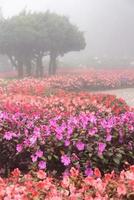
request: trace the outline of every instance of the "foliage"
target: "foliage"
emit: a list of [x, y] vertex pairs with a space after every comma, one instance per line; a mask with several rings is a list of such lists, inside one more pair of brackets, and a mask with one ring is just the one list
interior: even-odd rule
[[[60, 100], [56, 97], [50, 97], [50, 101], [47, 98], [44, 102], [44, 108], [42, 107], [38, 108], [38, 104], [36, 104], [36, 110], [32, 100], [31, 104], [23, 104], [20, 97], [20, 105], [13, 108], [14, 104], [5, 104], [5, 111], [1, 112], [0, 116], [1, 132], [0, 149], [1, 167], [5, 169], [5, 174], [8, 174], [8, 170], [11, 170], [17, 167], [25, 171], [29, 170], [31, 168], [40, 168], [40, 161], [48, 171], [59, 174], [73, 166], [79, 168], [84, 172], [95, 167], [99, 167], [103, 172], [111, 170], [111, 167], [117, 171], [121, 169], [126, 161], [132, 164], [133, 162], [134, 143], [133, 139], [134, 129], [134, 113], [132, 112], [116, 113], [116, 115], [112, 114], [110, 110], [103, 107], [96, 106], [90, 108], [90, 104], [84, 105], [88, 97], [84, 99], [84, 94], [82, 94], [83, 100], [78, 103], [75, 107], [63, 98], [59, 103], [58, 100]], [[77, 97], [69, 100], [71, 101], [77, 102]], [[54, 98], [57, 100], [52, 105], [50, 103]], [[35, 112], [31, 111], [35, 108]], [[20, 108], [15, 111], [19, 106]], [[95, 95], [93, 99], [95, 101]], [[50, 104], [51, 106], [46, 107]]]
[[50, 75], [56, 73], [56, 60], [57, 56], [63, 55], [68, 52], [73, 51], [79, 51], [85, 48], [85, 40], [83, 34], [76, 26], [72, 25], [68, 18], [64, 16], [60, 16], [54, 13], [47, 12], [45, 13], [28, 13], [25, 11], [19, 14], [19, 15], [6, 19], [0, 21], [0, 50], [1, 54], [4, 54], [8, 56], [12, 63], [16, 68], [18, 72], [19, 77], [23, 77], [24, 73], [24, 65], [26, 68], [26, 75], [31, 76], [32, 74], [32, 64], [36, 62], [36, 75], [42, 76], [43, 74], [42, 58], [46, 55], [50, 55], [50, 66], [49, 71]]

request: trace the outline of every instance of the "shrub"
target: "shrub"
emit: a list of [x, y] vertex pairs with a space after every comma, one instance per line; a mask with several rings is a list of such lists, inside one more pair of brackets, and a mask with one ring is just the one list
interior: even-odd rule
[[67, 171], [72, 167], [75, 167], [82, 170], [85, 175], [93, 169], [91, 168], [99, 167], [103, 173], [111, 170], [111, 168], [117, 171], [121, 170], [126, 161], [133, 165], [134, 149], [134, 112], [127, 112], [118, 116], [104, 116], [100, 113], [88, 113], [86, 114], [82, 113], [75, 116], [62, 116], [58, 115], [53, 118], [46, 117], [42, 118], [36, 115], [31, 117], [25, 114], [18, 113], [12, 114], [1, 112], [0, 117], [1, 130], [0, 141], [0, 146], [1, 168], [5, 168], [5, 175], [9, 169], [11, 170], [17, 167], [25, 171], [38, 168], [42, 169], [46, 168], [49, 172], [54, 173], [59, 176], [62, 172]]

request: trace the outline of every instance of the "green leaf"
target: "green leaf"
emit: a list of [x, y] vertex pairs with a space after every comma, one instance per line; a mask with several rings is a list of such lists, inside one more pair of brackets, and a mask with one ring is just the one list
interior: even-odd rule
[[48, 155], [48, 160], [52, 160], [52, 156], [50, 155]]

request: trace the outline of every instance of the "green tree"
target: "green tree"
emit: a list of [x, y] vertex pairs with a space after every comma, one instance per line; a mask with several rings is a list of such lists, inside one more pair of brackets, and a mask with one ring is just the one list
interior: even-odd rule
[[80, 31], [77, 26], [74, 25], [70, 23], [69, 19], [67, 17], [58, 15], [54, 13], [51, 13], [47, 12], [46, 15], [45, 25], [48, 36], [47, 37], [47, 43], [49, 50], [50, 57], [49, 70], [49, 74], [51, 75], [56, 73], [57, 66], [56, 62], [56, 58], [59, 56], [62, 56], [67, 53], [73, 51], [79, 51], [85, 48], [86, 44], [83, 32]]
[[24, 66], [26, 66], [26, 71], [27, 75], [31, 75], [31, 61], [33, 58], [33, 49], [34, 41], [36, 40], [34, 31], [31, 27], [31, 21], [30, 16], [28, 19], [28, 16], [26, 17], [25, 13], [21, 13], [20, 15], [1, 21], [0, 28], [0, 50], [2, 54], [6, 54], [9, 58], [11, 62], [16, 68], [18, 72], [18, 77], [23, 77], [24, 73]]
[[7, 55], [10, 59], [12, 63], [16, 68], [18, 72], [18, 77], [23, 77], [26, 73], [27, 77], [32, 75], [32, 68], [35, 64], [36, 68], [36, 76], [43, 76], [43, 69], [42, 60], [44, 56], [48, 55], [50, 56], [49, 71], [49, 75], [55, 74], [57, 69], [56, 60], [58, 56], [62, 56], [66, 53], [73, 51], [79, 51], [85, 48], [85, 41], [84, 37], [83, 32], [79, 31], [79, 30], [76, 26], [72, 25], [67, 17], [58, 15], [54, 13], [47, 12], [43, 13], [32, 13], [24, 11], [18, 15], [10, 18], [0, 20], [0, 50], [1, 54]]

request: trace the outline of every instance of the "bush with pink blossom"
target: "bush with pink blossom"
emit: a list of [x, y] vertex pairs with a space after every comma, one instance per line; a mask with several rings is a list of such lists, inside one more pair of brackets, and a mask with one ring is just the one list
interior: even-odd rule
[[67, 172], [72, 166], [83, 171], [86, 175], [92, 172], [92, 168], [99, 167], [103, 173], [113, 169], [117, 171], [122, 169], [124, 164], [126, 161], [133, 165], [134, 151], [134, 112], [126, 112], [117, 116], [111, 115], [103, 116], [102, 113], [81, 113], [77, 115], [64, 116], [60, 115], [50, 118], [47, 116], [41, 117], [37, 115], [31, 116], [31, 117], [23, 113], [10, 114], [6, 112], [1, 112], [0, 115], [1, 132], [0, 137], [0, 146], [1, 168], [5, 168], [5, 175], [8, 170], [12, 170], [15, 168], [19, 168], [24, 171], [31, 169], [46, 169], [47, 171], [59, 176], [64, 172]]

